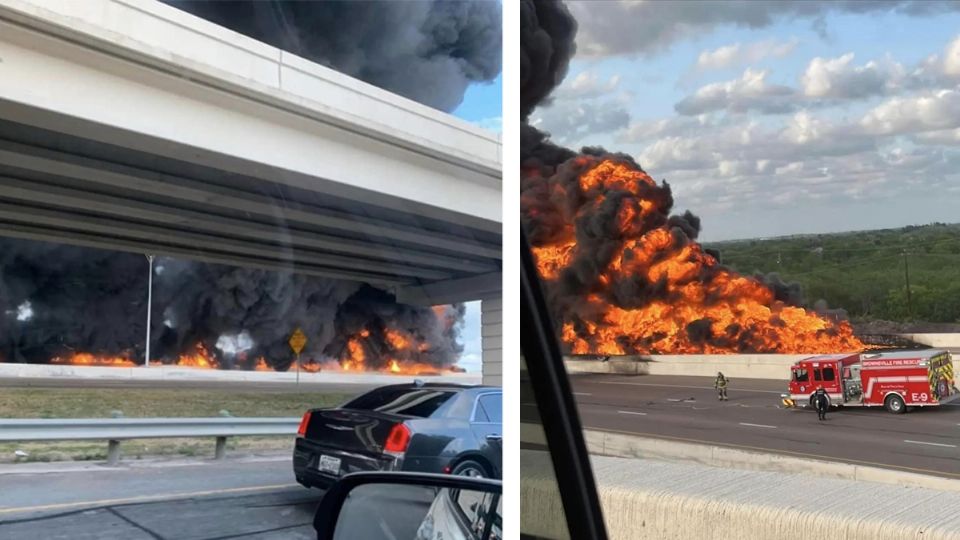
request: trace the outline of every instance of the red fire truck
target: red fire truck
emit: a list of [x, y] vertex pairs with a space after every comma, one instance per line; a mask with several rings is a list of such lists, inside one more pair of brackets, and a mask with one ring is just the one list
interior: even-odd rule
[[791, 368], [791, 379], [788, 385], [790, 395], [783, 395], [786, 406], [800, 405], [812, 406], [812, 397], [818, 386], [822, 386], [828, 395], [831, 406], [862, 407], [883, 406], [891, 413], [899, 414], [905, 412], [908, 406], [939, 406], [960, 397], [960, 391], [955, 386], [951, 353], [940, 350], [923, 350], [902, 352], [837, 354], [815, 356], [796, 362]]

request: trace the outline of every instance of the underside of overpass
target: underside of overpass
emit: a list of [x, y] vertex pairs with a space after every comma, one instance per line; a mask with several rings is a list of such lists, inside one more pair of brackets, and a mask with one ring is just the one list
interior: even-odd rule
[[[0, 236], [69, 244], [365, 282], [393, 291], [401, 302], [427, 304], [483, 299], [483, 314], [499, 312], [501, 249], [499, 141], [492, 135], [450, 117], [235, 34], [161, 4], [137, 0], [106, 0], [52, 5], [24, 0], [0, 0], [0, 141]], [[189, 51], [208, 54], [203, 60], [182, 55]], [[488, 360], [499, 372], [499, 353]], [[276, 78], [259, 76], [275, 67]], [[499, 375], [484, 380], [499, 384]]]
[[367, 282], [390, 288], [453, 280], [499, 272], [500, 232], [431, 218], [409, 211], [379, 206], [291, 186], [16, 123], [0, 120], [0, 228], [4, 235], [140, 253], [152, 253], [217, 263], [279, 270], [288, 269], [311, 275]]

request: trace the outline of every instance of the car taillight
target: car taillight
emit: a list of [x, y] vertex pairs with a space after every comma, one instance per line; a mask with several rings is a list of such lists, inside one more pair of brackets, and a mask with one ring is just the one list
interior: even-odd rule
[[303, 437], [306, 435], [307, 427], [310, 421], [311, 416], [312, 412], [308, 410], [303, 416], [298, 428], [297, 432], [298, 436]]
[[391, 453], [404, 453], [406, 450], [410, 440], [411, 434], [409, 429], [402, 423], [393, 426], [387, 438], [384, 448], [384, 452]]

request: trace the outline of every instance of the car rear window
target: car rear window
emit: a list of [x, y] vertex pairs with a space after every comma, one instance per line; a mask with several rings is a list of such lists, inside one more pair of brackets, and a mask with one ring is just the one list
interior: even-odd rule
[[387, 388], [375, 390], [360, 396], [344, 405], [344, 408], [363, 410], [373, 410], [386, 413], [426, 418], [430, 416], [453, 396], [455, 392], [421, 388]]

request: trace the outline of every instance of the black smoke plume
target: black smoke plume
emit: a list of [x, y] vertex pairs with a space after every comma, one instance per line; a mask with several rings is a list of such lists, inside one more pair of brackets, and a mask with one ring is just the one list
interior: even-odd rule
[[[596, 180], [592, 187], [582, 187], [581, 176], [604, 162], [646, 177], [640, 165], [629, 155], [609, 152], [600, 147], [586, 147], [577, 152], [553, 144], [547, 134], [528, 124], [529, 115], [539, 106], [549, 106], [550, 93], [561, 83], [574, 53], [577, 24], [565, 6], [557, 0], [524, 0], [521, 4], [521, 221], [532, 247], [551, 247], [553, 257], [558, 246], [575, 245], [557, 272], [544, 282], [549, 303], [555, 313], [558, 334], [566, 327], [585, 348], [597, 351], [596, 328], [604, 325], [604, 311], [607, 305], [629, 310], [645, 307], [656, 301], [672, 302], [680, 297], [669, 289], [665, 277], [650, 282], [642, 270], [695, 242], [701, 230], [700, 218], [687, 211], [680, 215], [672, 214], [674, 203], [669, 183], [629, 182], [629, 174], [617, 180]], [[764, 350], [772, 345], [761, 335], [767, 326], [745, 328], [737, 323], [729, 324], [724, 335], [712, 335], [713, 320], [701, 319], [686, 323], [687, 342], [743, 351]], [[703, 303], [721, 302], [726, 293], [723, 284], [732, 271], [719, 264], [719, 253], [698, 248], [688, 251], [689, 260], [697, 262], [698, 271], [675, 286], [698, 283], [707, 291]], [[802, 288], [797, 284], [786, 284], [776, 275], [756, 276], [754, 284], [771, 289], [775, 305], [803, 305]], [[642, 336], [625, 334], [617, 337], [620, 350], [656, 351], [656, 343], [668, 336], [655, 334]], [[662, 231], [659, 250], [649, 259], [631, 244], [652, 231]], [[637, 259], [636, 271], [606, 272], [614, 261], [628, 269]], [[814, 309], [824, 316], [842, 315], [836, 311], [828, 315], [822, 305]], [[783, 323], [776, 317], [768, 322], [774, 326]]]
[[[181, 354], [192, 354], [199, 343], [213, 355], [221, 368], [250, 368], [262, 356], [270, 367], [285, 371], [295, 358], [286, 340], [297, 326], [309, 337], [302, 358], [319, 361], [340, 360], [339, 343], [366, 323], [371, 330], [367, 367], [376, 368], [384, 366], [377, 355], [390, 349], [382, 340], [384, 328], [395, 328], [415, 337], [425, 350], [396, 356], [398, 361], [413, 360], [444, 368], [455, 363], [462, 349], [459, 338], [464, 312], [463, 305], [449, 307], [440, 318], [429, 308], [398, 304], [390, 294], [365, 285], [290, 273], [224, 266], [162, 257], [154, 261], [151, 356], [154, 361], [174, 364]], [[148, 275], [148, 260], [140, 255], [21, 240], [0, 238], [0, 361], [42, 363], [77, 352], [142, 360], [144, 352]]]
[[[363, 349], [368, 367], [378, 369], [385, 368], [388, 358], [400, 361], [423, 362], [439, 367], [447, 367], [463, 352], [463, 347], [457, 340], [459, 329], [457, 323], [464, 317], [465, 309], [462, 304], [451, 307], [440, 320], [432, 308], [400, 304], [387, 292], [365, 285], [349, 297], [338, 312], [335, 319], [336, 337], [324, 348], [325, 357], [344, 358], [348, 356], [347, 343], [352, 338], [357, 339]], [[416, 348], [397, 348], [385, 336], [388, 329], [400, 330], [431, 346], [421, 351]], [[364, 331], [368, 332], [368, 336], [357, 338]]]
[[459, 106], [469, 83], [493, 80], [500, 73], [502, 32], [500, 3], [488, 0], [371, 1], [353, 0], [301, 1], [221, 1], [165, 0], [169, 4], [237, 32], [335, 69], [340, 72], [443, 111], [450, 111]]
[[521, 76], [521, 118], [525, 121], [534, 108], [543, 102], [566, 75], [570, 59], [576, 50], [574, 39], [577, 27], [576, 22], [564, 4], [558, 1], [521, 0], [521, 54], [520, 58]]

